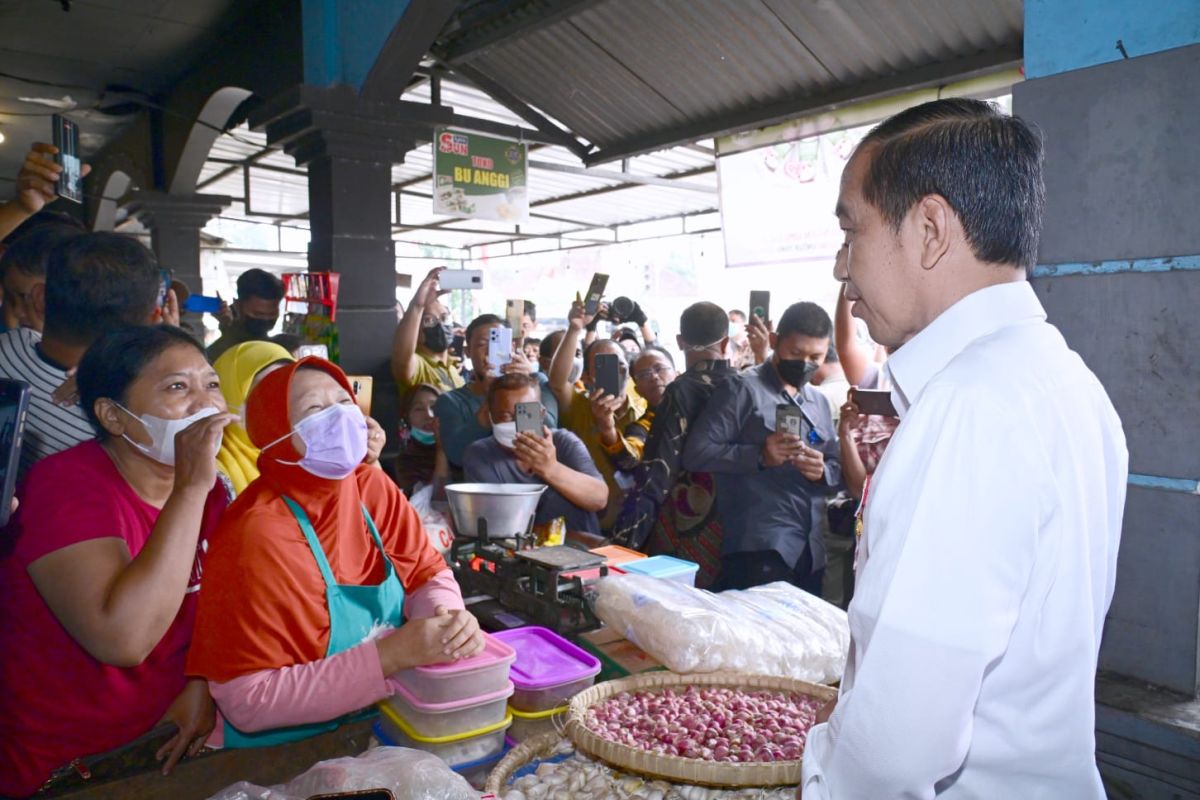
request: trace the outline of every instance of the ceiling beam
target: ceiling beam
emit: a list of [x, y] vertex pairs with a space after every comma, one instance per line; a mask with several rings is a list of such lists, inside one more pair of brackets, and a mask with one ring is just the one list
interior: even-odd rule
[[243, 159], [238, 160], [232, 159], [220, 159], [210, 156], [207, 160], [208, 162], [229, 164], [229, 167], [197, 184], [197, 192], [201, 191], [210, 185], [236, 172], [244, 166], [250, 165], [267, 156], [274, 148], [267, 147]]
[[433, 52], [442, 60], [452, 65], [456, 65], [484, 55], [493, 48], [511, 43], [522, 37], [564, 20], [589, 8], [602, 0], [534, 0], [519, 7], [504, 19], [492, 24], [472, 24], [466, 28], [466, 32], [434, 47]]
[[537, 128], [551, 143], [563, 146], [576, 155], [581, 161], [585, 161], [591, 148], [580, 141], [572, 134], [553, 122], [521, 100], [509, 90], [479, 70], [466, 65], [462, 65], [454, 69], [455, 73], [469, 81], [493, 99]]
[[537, 169], [615, 181], [619, 183], [648, 185], [713, 194], [718, 194], [718, 188], [663, 177], [612, 170], [606, 170], [574, 166], [536, 160], [529, 160], [529, 167]]
[[399, 99], [410, 79], [418, 68], [422, 59], [458, 6], [457, 0], [421, 0], [409, 4], [391, 31], [363, 82], [360, 93], [366, 99], [388, 102]]
[[[639, 184], [627, 182], [573, 193], [544, 199], [532, 202], [531, 207], [538, 207], [567, 201], [587, 198], [638, 186]], [[673, 178], [686, 178], [715, 171], [715, 166], [707, 166], [675, 173], [670, 173], [661, 177], [668, 179]]]
[[905, 92], [968, 79], [1020, 66], [1023, 49], [1019, 41], [991, 51], [936, 64], [929, 65], [875, 80], [842, 87], [821, 94], [794, 97], [774, 103], [762, 105], [664, 130], [656, 131], [613, 143], [592, 153], [583, 160], [589, 166], [617, 161], [623, 158], [649, 153], [701, 139], [721, 136], [749, 129], [764, 127], [804, 116], [824, 113], [852, 103], [861, 103]]

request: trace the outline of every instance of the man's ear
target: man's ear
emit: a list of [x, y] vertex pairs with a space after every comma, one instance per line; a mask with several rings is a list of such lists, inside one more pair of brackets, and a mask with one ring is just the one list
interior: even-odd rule
[[45, 312], [45, 282], [38, 282], [33, 285], [29, 293], [32, 310], [37, 317], [44, 318]]
[[778, 343], [779, 337], [777, 333], [773, 331], [770, 331], [768, 337], [769, 344], [772, 350], [776, 350], [778, 347]]
[[677, 334], [676, 337], [677, 344], [680, 350], [685, 352], [688, 350], [688, 346], [683, 339], [682, 336]]
[[944, 197], [937, 194], [930, 194], [920, 199], [914, 208], [915, 222], [920, 239], [920, 256], [922, 269], [929, 270], [936, 267], [949, 250], [956, 232], [961, 233], [961, 224], [956, 213]]

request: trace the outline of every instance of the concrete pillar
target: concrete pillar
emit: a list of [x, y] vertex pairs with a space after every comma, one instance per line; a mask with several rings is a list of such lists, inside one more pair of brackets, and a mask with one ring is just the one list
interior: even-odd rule
[[232, 198], [225, 196], [198, 194], [175, 195], [156, 191], [137, 191], [128, 207], [128, 212], [150, 230], [153, 250], [161, 268], [173, 271], [175, 277], [183, 282], [192, 293], [202, 293], [200, 263], [200, 232], [207, 223], [232, 203]]
[[420, 141], [430, 141], [433, 125], [448, 123], [450, 111], [420, 104], [367, 102], [347, 87], [323, 88], [302, 85], [264, 105], [249, 118], [252, 125], [266, 130], [269, 143], [282, 146], [299, 164], [308, 166], [311, 238], [308, 260], [310, 272], [334, 271], [341, 274], [337, 315], [341, 365], [348, 373], [374, 376], [373, 413], [389, 434], [389, 450], [394, 442], [398, 412], [397, 390], [390, 371], [390, 348], [397, 319], [395, 311], [396, 269], [391, 227], [391, 167]]

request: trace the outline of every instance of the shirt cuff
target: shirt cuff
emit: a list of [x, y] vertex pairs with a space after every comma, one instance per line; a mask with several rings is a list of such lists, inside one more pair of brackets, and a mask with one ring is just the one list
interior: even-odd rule
[[828, 723], [823, 723], [813, 727], [808, 734], [802, 762], [802, 774], [801, 787], [804, 800], [829, 800], [830, 796], [822, 769], [822, 763], [825, 759], [827, 748]]

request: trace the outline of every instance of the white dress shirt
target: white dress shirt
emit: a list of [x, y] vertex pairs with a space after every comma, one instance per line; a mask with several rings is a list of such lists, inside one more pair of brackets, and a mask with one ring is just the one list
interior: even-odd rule
[[958, 302], [895, 353], [887, 365], [901, 422], [869, 486], [855, 595], [848, 612], [852, 642], [838, 705], [829, 721], [809, 733], [803, 766], [803, 800], [930, 798], [1100, 799], [1104, 796], [1094, 757], [1094, 678], [1102, 627], [1113, 591], [1127, 476], [1127, 450], [1120, 422], [1100, 382], [1051, 324], [1028, 282], [983, 288]]

